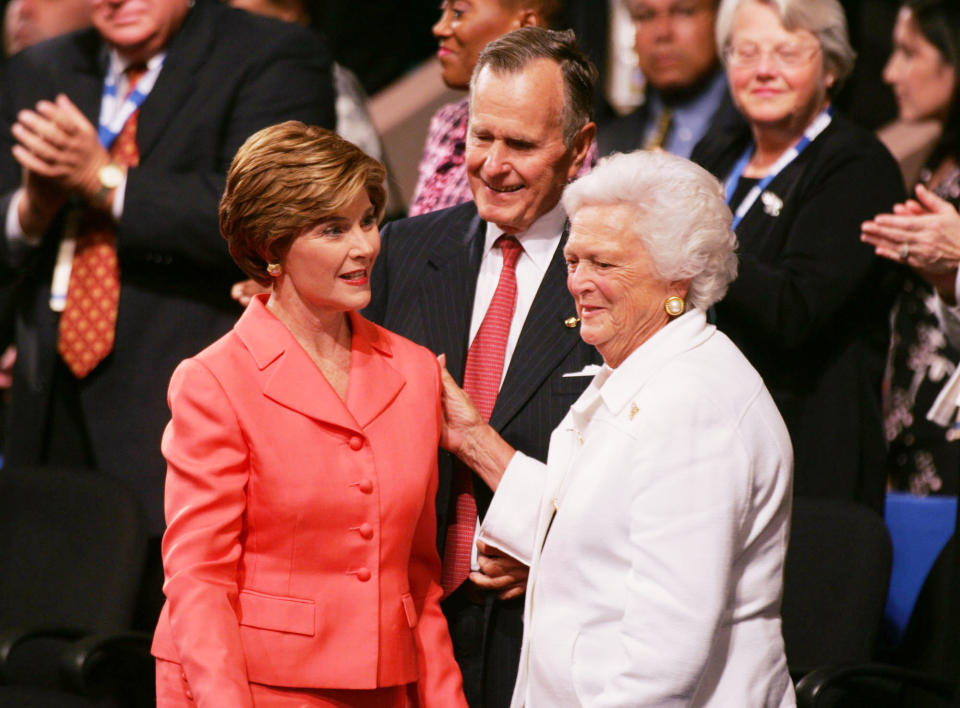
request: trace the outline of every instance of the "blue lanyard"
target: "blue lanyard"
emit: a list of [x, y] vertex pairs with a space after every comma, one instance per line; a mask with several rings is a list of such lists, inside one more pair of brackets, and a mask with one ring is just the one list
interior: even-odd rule
[[[763, 192], [778, 175], [784, 169], [804, 151], [809, 145], [832, 121], [834, 110], [832, 106], [828, 106], [809, 125], [800, 140], [783, 154], [774, 164], [763, 178], [755, 185], [741, 202], [735, 211], [731, 228], [735, 230], [743, 218]], [[729, 206], [740, 180], [754, 150], [754, 146], [750, 144], [739, 159], [725, 183], [726, 202]]]
[[159, 67], [148, 70], [118, 108], [117, 103], [117, 78], [118, 74], [112, 71], [105, 76], [99, 121], [98, 136], [100, 142], [104, 148], [109, 149], [131, 116], [139, 109], [152, 89], [159, 74]]

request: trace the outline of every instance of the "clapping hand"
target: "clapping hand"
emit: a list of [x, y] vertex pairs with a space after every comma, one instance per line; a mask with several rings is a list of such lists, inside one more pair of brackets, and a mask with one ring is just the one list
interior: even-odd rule
[[59, 94], [54, 102], [44, 100], [37, 103], [35, 110], [21, 109], [11, 130], [18, 143], [13, 148], [13, 156], [27, 170], [56, 183], [66, 192], [75, 193], [88, 200], [94, 197], [100, 189], [98, 171], [110, 162], [109, 152], [99, 143], [97, 129], [65, 95]]
[[873, 246], [877, 255], [909, 265], [936, 288], [950, 303], [955, 300], [954, 284], [960, 260], [960, 215], [953, 206], [922, 185], [916, 187], [916, 198], [894, 206], [893, 213], [876, 215], [873, 219], [863, 223], [861, 229], [861, 240]]
[[55, 101], [41, 100], [33, 110], [25, 109], [20, 111], [11, 131], [17, 142], [12, 149], [13, 156], [24, 170], [23, 185], [24, 190], [19, 212], [21, 224], [27, 233], [42, 233], [70, 194], [77, 194], [89, 203], [100, 191], [99, 170], [110, 162], [109, 154], [99, 141], [97, 130], [67, 96], [60, 94]]

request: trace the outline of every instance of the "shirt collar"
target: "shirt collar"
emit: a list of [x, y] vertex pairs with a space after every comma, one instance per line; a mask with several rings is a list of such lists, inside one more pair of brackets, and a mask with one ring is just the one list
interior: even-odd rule
[[[115, 77], [120, 77], [130, 65], [132, 62], [124, 58], [114, 49], [110, 47], [109, 52], [109, 66], [108, 70], [109, 74]], [[158, 70], [162, 64], [166, 56], [166, 51], [161, 51], [151, 57], [146, 63], [148, 73]]]
[[616, 369], [604, 364], [600, 372], [596, 375], [585, 393], [571, 408], [576, 420], [581, 422], [589, 417], [599, 398], [613, 415], [619, 414], [649, 379], [658, 375], [662, 367], [684, 352], [699, 345], [714, 334], [716, 327], [706, 322], [705, 312], [692, 307], [688, 312], [667, 324], [628, 355]]
[[[537, 219], [526, 232], [515, 234], [525, 253], [535, 264], [540, 270], [545, 272], [554, 256], [559, 238], [563, 232], [567, 217], [561, 203], [558, 202], [552, 209]], [[500, 227], [487, 221], [484, 249], [485, 254], [494, 248], [494, 243], [504, 232]]]

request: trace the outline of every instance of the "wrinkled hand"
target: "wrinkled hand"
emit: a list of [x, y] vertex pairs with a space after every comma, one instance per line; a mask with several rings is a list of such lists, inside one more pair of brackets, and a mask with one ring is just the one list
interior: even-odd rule
[[445, 355], [441, 354], [438, 358], [441, 364], [443, 421], [443, 427], [440, 442], [441, 447], [456, 455], [464, 448], [464, 442], [471, 432], [478, 428], [486, 425], [480, 413], [466, 392], [458, 386], [447, 370], [445, 364]]
[[502, 600], [506, 600], [521, 596], [525, 592], [529, 571], [528, 566], [520, 561], [487, 544], [478, 539], [477, 543], [480, 572], [475, 571], [470, 574], [470, 580], [480, 588], [497, 593], [497, 597]]
[[862, 224], [861, 240], [873, 246], [877, 255], [909, 265], [941, 291], [953, 298], [954, 282], [960, 260], [960, 215], [950, 203], [940, 198], [924, 186], [918, 185], [916, 189], [917, 198], [895, 206], [892, 214], [881, 214]]
[[[24, 109], [19, 112], [11, 131], [17, 141], [12, 150], [14, 157], [24, 169], [55, 184], [66, 193], [75, 193], [89, 202], [100, 190], [98, 170], [110, 162], [109, 152], [99, 143], [97, 129], [65, 95], [59, 94], [54, 102], [43, 100], [37, 103], [35, 110]], [[25, 187], [30, 191], [30, 184], [25, 182]]]
[[230, 294], [232, 299], [238, 302], [243, 306], [247, 306], [254, 296], [261, 293], [268, 292], [269, 288], [262, 286], [255, 281], [251, 279], [235, 283], [231, 288]]

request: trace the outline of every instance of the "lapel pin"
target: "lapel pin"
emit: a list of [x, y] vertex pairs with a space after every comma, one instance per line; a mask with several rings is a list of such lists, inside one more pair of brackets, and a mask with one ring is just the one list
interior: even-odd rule
[[564, 326], [568, 328], [575, 328], [579, 323], [579, 318], [575, 317], [570, 317], [564, 320]]
[[783, 206], [783, 200], [777, 195], [768, 190], [761, 193], [761, 200], [765, 212], [769, 215], [775, 217], [779, 217]]
[[631, 407], [629, 415], [629, 419], [632, 421], [636, 415], [639, 411], [639, 409], [636, 403], [633, 403]]

